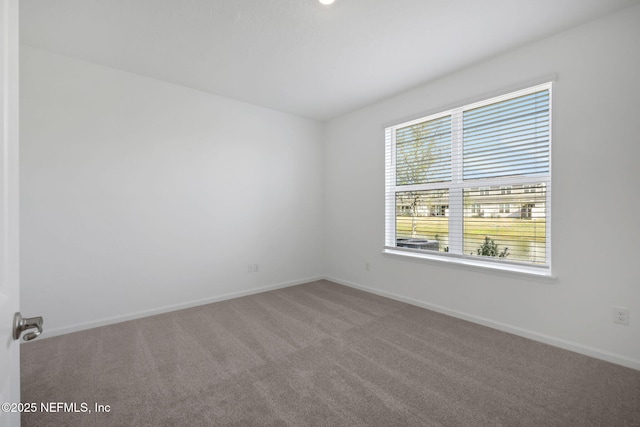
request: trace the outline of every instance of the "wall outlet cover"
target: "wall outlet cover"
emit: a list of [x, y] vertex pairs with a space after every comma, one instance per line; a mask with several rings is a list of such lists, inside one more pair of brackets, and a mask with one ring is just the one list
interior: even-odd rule
[[620, 307], [614, 307], [613, 310], [613, 319], [614, 323], [622, 324], [624, 325], [628, 325], [629, 323], [629, 310], [628, 308]]

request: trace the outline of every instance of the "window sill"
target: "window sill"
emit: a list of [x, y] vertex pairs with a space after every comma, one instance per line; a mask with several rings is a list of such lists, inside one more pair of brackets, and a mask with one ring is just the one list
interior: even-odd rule
[[383, 251], [384, 255], [417, 261], [436, 264], [458, 269], [462, 269], [496, 275], [509, 277], [546, 283], [555, 283], [556, 277], [552, 275], [550, 271], [546, 269], [521, 265], [470, 259], [465, 257], [453, 255], [432, 255], [425, 252], [408, 251], [393, 247], [385, 247]]

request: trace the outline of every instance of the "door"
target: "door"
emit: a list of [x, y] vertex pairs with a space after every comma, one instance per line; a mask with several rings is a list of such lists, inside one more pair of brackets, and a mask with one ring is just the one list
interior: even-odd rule
[[[19, 342], [13, 338], [13, 325], [14, 313], [19, 312], [18, 207], [18, 0], [0, 0], [0, 182], [0, 338], [1, 342], [0, 353], [0, 403], [11, 402], [16, 403], [20, 401], [19, 354]], [[0, 427], [18, 426], [20, 421], [19, 413], [6, 412], [6, 405], [3, 405], [0, 415]]]

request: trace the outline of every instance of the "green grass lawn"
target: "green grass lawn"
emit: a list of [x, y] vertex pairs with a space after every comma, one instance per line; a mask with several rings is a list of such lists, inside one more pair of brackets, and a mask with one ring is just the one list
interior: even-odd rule
[[[508, 259], [532, 262], [544, 262], [546, 254], [546, 219], [492, 218], [469, 218], [465, 219], [464, 232], [464, 254], [475, 254], [485, 237], [491, 237], [501, 249], [508, 247], [509, 254]], [[440, 240], [440, 250], [442, 251], [448, 246], [449, 224], [448, 217], [416, 217], [417, 232], [415, 237]], [[397, 217], [397, 226], [396, 233], [398, 238], [407, 238], [412, 237], [412, 217]]]

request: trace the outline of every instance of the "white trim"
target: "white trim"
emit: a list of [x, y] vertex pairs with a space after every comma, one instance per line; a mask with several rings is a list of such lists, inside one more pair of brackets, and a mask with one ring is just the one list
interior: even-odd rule
[[390, 128], [394, 131], [403, 128], [408, 127], [425, 122], [434, 120], [448, 116], [452, 113], [451, 109], [443, 111], [440, 111], [437, 113], [424, 117], [418, 117], [408, 121], [388, 126]]
[[468, 314], [460, 311], [448, 309], [448, 308], [384, 291], [379, 290], [334, 277], [328, 276], [325, 279], [336, 283], [370, 293], [430, 310], [443, 314], [468, 321], [502, 331], [564, 349], [640, 371], [640, 360], [629, 358], [625, 356], [617, 354], [571, 341], [525, 329], [517, 327], [482, 317]]
[[447, 104], [418, 113], [382, 123], [381, 128], [384, 129], [396, 126], [400, 123], [411, 122], [419, 122], [426, 117], [433, 116], [446, 111], [457, 109], [469, 104], [473, 104], [484, 100], [501, 96], [507, 93], [519, 91], [531, 87], [541, 85], [547, 83], [554, 83], [559, 80], [557, 73], [551, 73], [546, 75], [531, 79], [520, 83], [514, 84], [471, 97], [463, 99], [457, 102]]
[[451, 135], [452, 139], [451, 144], [451, 181], [448, 189], [449, 195], [449, 251], [452, 253], [463, 253], [464, 241], [464, 209], [463, 186], [464, 182], [463, 175], [463, 153], [464, 151], [462, 110], [458, 109], [451, 112]]
[[550, 178], [546, 188], [546, 205], [547, 213], [545, 214], [546, 228], [546, 248], [545, 252], [547, 264], [550, 272], [552, 271], [552, 225], [553, 221], [550, 213], [552, 208], [552, 196], [553, 166], [552, 162], [554, 134], [553, 117], [553, 91], [551, 88], [549, 91], [549, 115], [548, 113], [550, 134], [549, 135], [549, 172]]
[[385, 130], [385, 218], [385, 244], [393, 244], [396, 240], [396, 232], [394, 224], [396, 223], [396, 218], [395, 195], [392, 195], [388, 188], [394, 187], [396, 182], [395, 153], [393, 148], [396, 143], [395, 139], [396, 137], [395, 132], [389, 128]]
[[[20, 312], [20, 300], [19, 285], [20, 281], [19, 196], [19, 183], [20, 179], [19, 166], [19, 11], [19, 0], [0, 0], [0, 7], [0, 228], [0, 320], [3, 324], [2, 329], [3, 344], [0, 353], [0, 397], [3, 402], [20, 402], [20, 347], [17, 341], [12, 339], [10, 328], [14, 312]], [[0, 413], [0, 426], [20, 426], [20, 412], [5, 414]]]
[[430, 254], [427, 250], [419, 252], [413, 249], [408, 249], [396, 247], [385, 247], [383, 250], [383, 255], [395, 256], [401, 259], [408, 259], [435, 263], [456, 269], [461, 268], [474, 271], [479, 271], [491, 274], [530, 280], [546, 283], [555, 283], [556, 277], [552, 275], [551, 271], [544, 266], [536, 267], [535, 265], [521, 264], [505, 260], [480, 257], [472, 257], [461, 254], [457, 254], [437, 252], [436, 254]]
[[248, 290], [224, 294], [216, 296], [163, 307], [116, 316], [104, 318], [97, 320], [54, 329], [49, 329], [45, 328], [38, 340], [49, 338], [66, 334], [127, 321], [156, 315], [189, 308], [242, 297], [265, 292], [312, 282], [324, 279], [324, 276], [315, 276], [307, 278], [270, 285], [254, 288]]
[[545, 90], [551, 91], [553, 82], [549, 81], [537, 85], [514, 91], [505, 91], [504, 94], [485, 99], [469, 104], [463, 106], [459, 110], [465, 111], [508, 100]]

